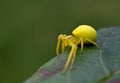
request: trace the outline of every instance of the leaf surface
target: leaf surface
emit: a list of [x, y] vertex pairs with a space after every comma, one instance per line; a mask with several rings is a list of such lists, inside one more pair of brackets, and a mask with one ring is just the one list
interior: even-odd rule
[[70, 71], [69, 69], [63, 74], [61, 74], [61, 70], [63, 69], [69, 53], [70, 49], [69, 47], [62, 53], [49, 61], [41, 67], [38, 70], [35, 74], [24, 82], [25, 83], [116, 83], [120, 83], [120, 27], [111, 27], [109, 28], [104, 28], [100, 29], [97, 31], [98, 33], [97, 43], [100, 45], [101, 49], [96, 48], [94, 45], [85, 45], [84, 48], [83, 53], [80, 52], [80, 47], [78, 48], [76, 58], [72, 69]]

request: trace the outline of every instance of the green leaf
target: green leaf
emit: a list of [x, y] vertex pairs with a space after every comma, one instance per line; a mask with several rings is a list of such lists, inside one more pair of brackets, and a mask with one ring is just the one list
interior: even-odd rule
[[25, 83], [109, 83], [120, 82], [120, 27], [113, 27], [109, 28], [105, 28], [97, 30], [98, 34], [97, 43], [100, 45], [101, 49], [96, 48], [94, 45], [85, 45], [84, 48], [83, 53], [80, 52], [80, 46], [77, 51], [77, 55], [72, 69], [70, 70], [68, 69], [63, 75], [61, 72], [62, 68], [63, 69], [69, 53], [70, 49], [69, 46], [65, 51], [65, 52], [47, 62], [46, 64], [39, 68], [37, 72], [34, 75], [24, 82]]

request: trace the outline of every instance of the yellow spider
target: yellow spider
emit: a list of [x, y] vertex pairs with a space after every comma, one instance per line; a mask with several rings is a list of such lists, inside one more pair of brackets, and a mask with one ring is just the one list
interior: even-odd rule
[[59, 55], [59, 51], [60, 45], [61, 44], [62, 51], [63, 53], [65, 49], [68, 45], [69, 46], [71, 47], [71, 51], [70, 52], [66, 63], [63, 70], [62, 69], [62, 73], [64, 73], [68, 67], [70, 63], [70, 69], [71, 69], [75, 59], [77, 49], [77, 45], [81, 44], [81, 53], [83, 50], [83, 45], [86, 44], [92, 43], [93, 44], [99, 48], [100, 48], [98, 44], [97, 45], [96, 40], [97, 34], [94, 28], [88, 25], [82, 25], [78, 26], [75, 30], [73, 30], [72, 34], [74, 35], [69, 35], [61, 34], [58, 36], [58, 40], [56, 48], [57, 55]]

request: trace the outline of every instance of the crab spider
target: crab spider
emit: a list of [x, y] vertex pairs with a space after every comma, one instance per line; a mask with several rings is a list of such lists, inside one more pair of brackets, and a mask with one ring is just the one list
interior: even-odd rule
[[61, 44], [62, 53], [63, 51], [64, 53], [65, 48], [68, 46], [72, 47], [71, 48], [71, 50], [68, 57], [67, 62], [66, 62], [63, 70], [61, 71], [64, 73], [68, 67], [70, 63], [70, 69], [71, 69], [74, 62], [76, 56], [76, 52], [78, 48], [77, 45], [81, 44], [81, 53], [83, 50], [84, 44], [88, 44], [91, 43], [95, 45], [96, 47], [100, 48], [98, 44], [96, 43], [97, 33], [94, 28], [88, 25], [81, 25], [79, 26], [75, 29], [73, 30], [72, 35], [69, 35], [61, 34], [58, 36], [58, 40], [56, 48], [56, 52], [58, 56], [59, 54], [59, 49]]

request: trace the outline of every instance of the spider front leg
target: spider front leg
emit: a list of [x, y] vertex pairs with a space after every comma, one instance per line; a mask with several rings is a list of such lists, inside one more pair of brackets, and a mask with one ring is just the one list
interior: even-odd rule
[[70, 66], [70, 68], [71, 70], [74, 63], [76, 55], [77, 47], [76, 45], [76, 48], [73, 54], [72, 60]]
[[70, 63], [70, 69], [71, 69], [75, 59], [77, 49], [77, 45], [76, 45], [72, 43], [68, 44], [72, 47], [70, 53], [69, 53], [67, 61], [63, 70], [62, 69], [62, 73], [64, 73], [68, 67]]
[[67, 45], [67, 43], [64, 39], [62, 42], [62, 48], [61, 49], [63, 53]]
[[61, 39], [58, 37], [58, 39], [56, 47], [56, 51], [57, 55], [59, 55], [59, 51]]
[[[59, 54], [59, 50], [61, 42], [62, 40], [63, 42], [63, 39], [67, 36], [63, 34], [60, 34], [58, 37], [58, 39], [56, 47], [56, 52], [58, 56]], [[64, 45], [62, 43], [62, 49]]]

